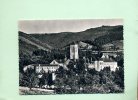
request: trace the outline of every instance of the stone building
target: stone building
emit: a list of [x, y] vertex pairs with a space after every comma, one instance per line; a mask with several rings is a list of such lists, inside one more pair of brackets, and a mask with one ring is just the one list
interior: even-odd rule
[[78, 48], [78, 44], [73, 44], [75, 45], [70, 45], [70, 59], [76, 60], [79, 59]]

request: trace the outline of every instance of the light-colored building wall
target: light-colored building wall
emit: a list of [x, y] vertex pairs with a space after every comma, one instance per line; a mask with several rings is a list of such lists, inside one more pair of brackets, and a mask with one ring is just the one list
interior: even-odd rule
[[48, 65], [46, 66], [36, 66], [36, 73], [41, 73], [39, 72], [43, 71], [47, 73], [48, 71], [53, 72], [54, 72], [59, 68], [58, 64], [57, 66]]
[[76, 59], [74, 60], [79, 59], [78, 50], [78, 45], [76, 44], [74, 45], [70, 45], [70, 59]]
[[94, 67], [96, 71], [98, 71], [102, 70], [106, 67], [110, 67], [111, 72], [112, 71], [116, 71], [116, 68], [118, 68], [117, 63], [118, 62], [108, 62], [98, 61], [94, 61], [94, 63], [88, 64], [88, 68], [93, 69]]

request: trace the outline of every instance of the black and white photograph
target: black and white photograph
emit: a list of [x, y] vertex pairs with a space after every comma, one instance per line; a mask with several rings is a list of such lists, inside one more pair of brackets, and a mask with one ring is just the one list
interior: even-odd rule
[[110, 93], [115, 94], [120, 93], [124, 93], [125, 89], [124, 76], [124, 57], [123, 40], [124, 42], [123, 33], [123, 19], [70, 19], [66, 19], [68, 20], [62, 19], [64, 20], [18, 20], [18, 33], [19, 55], [19, 95], [46, 95], [69, 94], [108, 94]]

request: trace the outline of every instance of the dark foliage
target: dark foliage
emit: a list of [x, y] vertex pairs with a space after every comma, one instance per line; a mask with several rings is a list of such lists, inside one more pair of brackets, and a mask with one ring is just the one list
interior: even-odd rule
[[[75, 67], [74, 68], [74, 64], [75, 62], [70, 63], [68, 67], [69, 67], [69, 70], [67, 71], [62, 68], [58, 69], [59, 73], [55, 73], [57, 74], [57, 79], [55, 81], [56, 84], [55, 85], [57, 86], [56, 93], [63, 94], [63, 93], [66, 94], [83, 93], [119, 93], [124, 91], [124, 72], [122, 68], [121, 68], [115, 72], [110, 71], [110, 68], [105, 68], [99, 72], [94, 69], [87, 69], [87, 71], [85, 66], [86, 66], [83, 61], [78, 61]], [[80, 68], [81, 67], [83, 68]]]

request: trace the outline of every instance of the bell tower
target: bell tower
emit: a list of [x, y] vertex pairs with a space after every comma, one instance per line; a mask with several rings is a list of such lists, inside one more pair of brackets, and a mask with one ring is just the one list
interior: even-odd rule
[[75, 45], [70, 45], [70, 59], [76, 60], [79, 59], [78, 50], [78, 44], [73, 44]]

